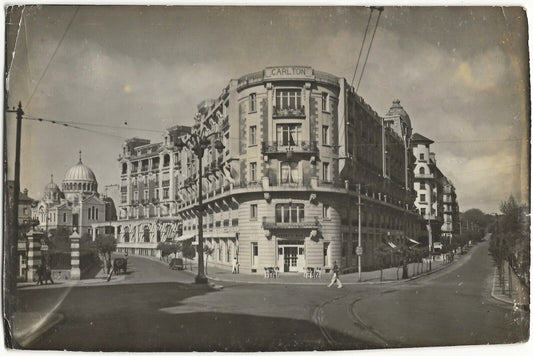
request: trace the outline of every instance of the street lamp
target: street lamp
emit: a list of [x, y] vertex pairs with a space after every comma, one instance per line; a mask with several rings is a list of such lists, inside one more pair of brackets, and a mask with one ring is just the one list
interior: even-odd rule
[[214, 143], [214, 147], [220, 154], [225, 147], [220, 140], [219, 136], [219, 132], [214, 132], [208, 133], [207, 129], [203, 124], [204, 115], [198, 113], [195, 117], [196, 124], [193, 127], [191, 134], [189, 134], [185, 141], [179, 138], [175, 145], [180, 151], [187, 147], [194, 153], [198, 160], [198, 205], [197, 209], [198, 219], [198, 272], [195, 281], [198, 284], [207, 284], [207, 278], [204, 273], [203, 252], [203, 213], [204, 209], [202, 199], [202, 160], [205, 149], [211, 146], [211, 137], [216, 136]]

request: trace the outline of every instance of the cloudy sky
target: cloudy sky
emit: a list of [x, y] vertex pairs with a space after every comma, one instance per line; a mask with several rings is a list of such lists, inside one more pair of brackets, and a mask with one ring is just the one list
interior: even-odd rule
[[[370, 10], [362, 7], [293, 7], [285, 8], [247, 7], [113, 7], [35, 6], [25, 8], [19, 32], [19, 15], [7, 24], [8, 54], [15, 45], [14, 60], [10, 64], [8, 105], [13, 106], [21, 99], [26, 115], [76, 123], [97, 133], [27, 120], [23, 124], [21, 187], [27, 187], [32, 197], [39, 198], [52, 173], [59, 184], [66, 170], [77, 162], [79, 149], [83, 151], [83, 162], [94, 170], [102, 193], [105, 185], [119, 183], [118, 155], [124, 138], [136, 136], [161, 141], [160, 130], [175, 124], [191, 124], [196, 105], [202, 99], [217, 96], [230, 79], [274, 65], [296, 64], [309, 66], [351, 80]], [[528, 175], [527, 136], [528, 99], [527, 18], [520, 8], [432, 8], [386, 7], [381, 17], [359, 92], [379, 114], [385, 115], [394, 98], [399, 100], [411, 117], [414, 131], [434, 140], [433, 148], [440, 168], [456, 185], [461, 211], [476, 207], [486, 212], [497, 212], [499, 202], [513, 193], [523, 201], [527, 198]], [[13, 163], [14, 114], [7, 115], [8, 157]], [[86, 124], [118, 126], [118, 130]]]

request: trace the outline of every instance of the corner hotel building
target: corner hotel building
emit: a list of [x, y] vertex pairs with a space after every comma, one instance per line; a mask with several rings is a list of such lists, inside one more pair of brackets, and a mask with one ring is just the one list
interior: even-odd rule
[[[206, 149], [203, 159], [204, 242], [215, 250], [208, 263], [230, 267], [234, 256], [238, 258], [241, 273], [262, 273], [264, 267], [279, 266], [281, 272], [300, 272], [306, 267], [332, 266], [335, 260], [344, 269], [356, 268], [357, 262], [359, 193], [361, 198], [362, 266], [367, 269], [378, 264], [374, 249], [383, 242], [395, 245], [419, 239], [422, 234], [420, 218], [414, 207], [413, 172], [414, 159], [410, 145], [411, 125], [409, 117], [396, 99], [385, 117], [380, 117], [354, 90], [344, 79], [304, 66], [272, 67], [231, 80], [216, 100], [204, 100], [198, 107], [208, 132], [219, 132], [225, 148], [221, 153], [214, 149]], [[153, 143], [136, 137], [126, 141], [119, 159], [122, 171], [121, 196], [118, 221], [114, 222], [119, 251], [157, 256], [157, 242], [170, 238], [181, 240], [197, 238], [197, 159], [187, 148], [179, 152], [174, 144], [191, 131], [188, 127], [176, 126], [169, 129], [163, 143]]]

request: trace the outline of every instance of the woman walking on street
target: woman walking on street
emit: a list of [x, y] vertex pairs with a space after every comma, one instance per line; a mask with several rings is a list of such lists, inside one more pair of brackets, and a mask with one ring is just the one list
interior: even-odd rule
[[337, 289], [338, 288], [342, 288], [342, 283], [340, 279], [339, 278], [339, 268], [336, 262], [336, 261], [334, 262], [333, 271], [332, 269], [333, 274], [332, 279], [330, 283], [327, 287], [331, 287], [336, 281], [338, 285]]

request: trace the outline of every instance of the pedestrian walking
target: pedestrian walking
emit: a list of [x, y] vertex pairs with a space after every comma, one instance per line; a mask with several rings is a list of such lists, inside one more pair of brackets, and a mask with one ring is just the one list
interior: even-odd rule
[[338, 285], [337, 289], [338, 288], [342, 288], [342, 283], [339, 277], [339, 268], [336, 262], [335, 260], [334, 265], [332, 270], [333, 274], [331, 281], [327, 287], [329, 288], [330, 287], [336, 282]]
[[232, 274], [238, 274], [238, 261], [236, 257], [234, 257], [232, 264]]
[[46, 264], [42, 263], [37, 269], [38, 278], [37, 285], [48, 284], [48, 280], [49, 281], [53, 284], [52, 275], [50, 267]]

